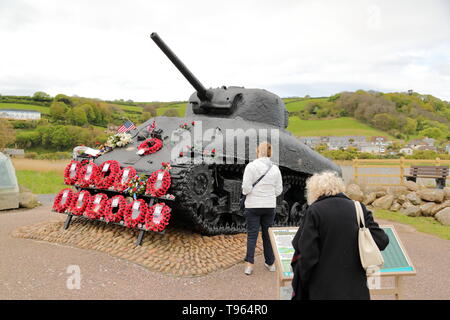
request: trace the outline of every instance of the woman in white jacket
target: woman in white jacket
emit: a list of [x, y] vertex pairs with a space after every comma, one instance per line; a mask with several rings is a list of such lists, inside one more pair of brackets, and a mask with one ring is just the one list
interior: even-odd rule
[[[276, 204], [276, 197], [281, 194], [283, 189], [281, 173], [278, 167], [271, 162], [270, 158], [272, 155], [272, 146], [267, 142], [261, 142], [257, 148], [257, 158], [246, 166], [244, 173], [242, 187], [242, 193], [246, 195], [245, 206], [245, 213], [247, 228], [247, 253], [244, 260], [247, 262], [246, 267], [244, 272], [248, 275], [252, 274], [253, 270], [255, 248], [260, 227], [261, 227], [265, 262], [265, 266], [271, 271], [275, 271], [274, 261], [275, 259], [268, 232], [268, 228], [271, 227], [274, 221]], [[265, 175], [253, 188], [253, 184], [265, 174]]]

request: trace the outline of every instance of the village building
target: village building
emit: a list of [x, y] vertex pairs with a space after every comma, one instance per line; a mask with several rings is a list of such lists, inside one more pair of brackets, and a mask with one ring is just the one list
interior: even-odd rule
[[403, 147], [405, 148], [401, 148], [399, 151], [399, 153], [401, 153], [405, 155], [412, 155], [414, 151], [412, 148], [408, 147]]
[[37, 111], [32, 110], [12, 109], [1, 109], [0, 112], [0, 118], [8, 119], [21, 120], [37, 120], [41, 119], [41, 113]]

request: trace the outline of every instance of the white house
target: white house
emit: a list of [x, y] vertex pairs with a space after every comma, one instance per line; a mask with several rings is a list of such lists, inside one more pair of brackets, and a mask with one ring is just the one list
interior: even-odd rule
[[21, 120], [37, 120], [41, 119], [41, 113], [37, 111], [30, 110], [14, 109], [1, 109], [0, 112], [0, 118], [10, 119]]
[[399, 153], [401, 153], [405, 155], [412, 155], [414, 150], [413, 149], [409, 147], [404, 147], [406, 148], [401, 148], [399, 151]]

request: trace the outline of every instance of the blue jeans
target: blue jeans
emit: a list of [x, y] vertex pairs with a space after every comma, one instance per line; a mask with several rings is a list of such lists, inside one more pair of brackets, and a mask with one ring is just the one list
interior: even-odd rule
[[245, 214], [247, 226], [247, 251], [245, 261], [254, 264], [254, 254], [260, 227], [261, 225], [262, 232], [263, 248], [264, 256], [266, 264], [271, 265], [275, 262], [275, 259], [269, 236], [268, 229], [270, 227], [273, 225], [275, 214], [275, 208], [245, 208]]

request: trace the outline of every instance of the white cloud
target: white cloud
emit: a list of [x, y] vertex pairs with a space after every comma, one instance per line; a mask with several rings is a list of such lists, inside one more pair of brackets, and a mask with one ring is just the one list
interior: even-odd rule
[[109, 99], [121, 98], [139, 101], [186, 100], [193, 90], [148, 37], [151, 32], [156, 31], [206, 86], [235, 85], [266, 88], [282, 96], [295, 95], [329, 95], [343, 90], [370, 89], [389, 91], [401, 91], [411, 89], [450, 100], [450, 6], [447, 1], [321, 1], [163, 1], [18, 1], [0, 0], [0, 94], [30, 94], [40, 89], [52, 94], [62, 93]]

